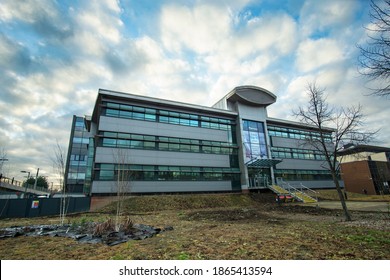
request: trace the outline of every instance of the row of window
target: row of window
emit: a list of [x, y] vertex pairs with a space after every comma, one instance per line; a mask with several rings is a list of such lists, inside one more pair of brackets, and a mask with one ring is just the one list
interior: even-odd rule
[[[306, 140], [309, 139], [316, 140], [320, 140], [321, 137], [319, 132], [295, 129], [270, 125], [268, 125], [268, 132], [269, 136], [274, 136], [287, 138], [298, 139]], [[324, 135], [325, 141], [330, 142], [332, 141], [332, 138], [331, 133], [325, 133]]]
[[170, 181], [178, 180], [187, 181], [195, 181], [210, 180], [214, 181], [223, 180], [240, 180], [240, 172], [238, 168], [196, 167], [170, 166], [139, 165], [120, 165], [120, 166], [112, 164], [99, 164], [95, 172], [95, 180], [117, 180], [118, 176], [119, 176], [125, 180], [136, 180], [140, 181], [144, 180], [157, 181], [161, 181], [165, 180]]
[[85, 127], [84, 118], [80, 117], [76, 117], [74, 125], [74, 130], [77, 131], [85, 131]]
[[75, 154], [71, 154], [70, 156], [70, 160], [73, 161], [87, 161], [88, 156], [86, 155]]
[[298, 159], [319, 160], [326, 160], [325, 156], [321, 153], [318, 151], [302, 149], [288, 148], [275, 147], [271, 147], [271, 153], [273, 158], [287, 158]]
[[94, 155], [95, 147], [95, 142], [93, 137], [89, 138], [88, 150], [87, 165], [85, 173], [85, 179], [84, 184], [83, 191], [85, 194], [89, 194], [91, 191], [92, 180], [93, 168]]
[[101, 138], [100, 143], [103, 147], [118, 147], [123, 148], [146, 149], [169, 151], [191, 152], [202, 153], [227, 154], [237, 154], [238, 147], [237, 146], [226, 142], [201, 140], [170, 137], [154, 136], [134, 134], [117, 133], [109, 132], [103, 132], [102, 134], [103, 138]]
[[69, 171], [68, 176], [67, 178], [73, 180], [84, 180], [85, 178], [85, 172], [70, 172]]
[[127, 105], [108, 102], [104, 104], [107, 107], [103, 109], [103, 115], [114, 117], [125, 118], [149, 121], [155, 121], [165, 123], [197, 127], [216, 129], [223, 130], [231, 130], [231, 125], [233, 125], [234, 121], [226, 119], [204, 116], [193, 114], [183, 113], [171, 111], [148, 108], [137, 106]]
[[303, 170], [281, 169], [274, 169], [275, 178], [276, 177], [280, 177], [287, 181], [290, 180], [332, 180], [332, 176], [329, 171], [325, 170]]
[[79, 144], [88, 144], [89, 142], [89, 138], [77, 137], [73, 137], [73, 143], [76, 144], [74, 143]]

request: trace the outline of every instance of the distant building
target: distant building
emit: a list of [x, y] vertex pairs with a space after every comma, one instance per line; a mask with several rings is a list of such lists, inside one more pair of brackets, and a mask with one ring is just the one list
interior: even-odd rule
[[390, 148], [365, 145], [348, 145], [344, 150], [339, 153], [339, 160], [341, 164], [341, 177], [344, 182], [345, 190], [351, 192], [373, 195], [378, 194], [390, 194]]
[[[118, 175], [125, 171], [133, 193], [209, 192], [247, 192], [253, 189], [265, 188], [279, 180], [283, 180], [313, 188], [333, 188], [332, 176], [327, 169], [324, 157], [307, 144], [307, 139], [319, 138], [319, 131], [314, 127], [295, 122], [267, 117], [267, 107], [276, 102], [276, 95], [262, 88], [253, 86], [241, 86], [235, 88], [212, 107], [202, 106], [101, 89], [99, 91], [91, 119], [86, 121], [90, 139], [87, 146], [87, 133], [83, 133], [83, 148], [83, 167], [89, 166], [85, 169], [69, 168], [68, 179], [76, 177], [85, 178], [84, 192], [95, 196], [116, 194], [118, 184]], [[326, 129], [325, 134], [331, 145], [332, 129]], [[78, 175], [80, 170], [84, 170], [86, 175]], [[71, 155], [78, 154], [72, 151]]]

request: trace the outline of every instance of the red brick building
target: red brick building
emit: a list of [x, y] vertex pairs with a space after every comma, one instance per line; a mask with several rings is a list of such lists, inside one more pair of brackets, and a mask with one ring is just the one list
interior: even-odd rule
[[390, 192], [389, 185], [390, 187], [390, 148], [364, 145], [358, 145], [356, 146], [349, 146], [339, 153], [339, 159], [341, 170], [341, 177], [344, 182], [345, 190], [351, 192], [371, 195], [380, 194], [389, 194]]

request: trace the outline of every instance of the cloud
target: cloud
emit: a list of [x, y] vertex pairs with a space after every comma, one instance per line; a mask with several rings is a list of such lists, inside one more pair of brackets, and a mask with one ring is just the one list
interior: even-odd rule
[[269, 107], [269, 116], [291, 119], [291, 107], [305, 103], [304, 93], [307, 83], [315, 80], [327, 89], [331, 104], [348, 104], [351, 100], [362, 103], [372, 126], [379, 125], [381, 113], [386, 111], [386, 103], [365, 96], [364, 80], [356, 72], [356, 42], [364, 42], [365, 31], [362, 27], [365, 22], [360, 18], [368, 5], [361, 1], [341, 1], [331, 0], [324, 2], [309, 0], [277, 2], [271, 1], [232, 0], [156, 1], [146, 2], [130, 0], [114, 1], [55, 2], [46, 0], [17, 1], [5, 0], [0, 2], [0, 81], [2, 88], [0, 103], [0, 143], [7, 143], [10, 160], [17, 170], [39, 167], [50, 172], [51, 166], [49, 154], [57, 138], [62, 146], [67, 147], [72, 115], [91, 114], [99, 87], [208, 106], [220, 99], [225, 94], [238, 85], [251, 84], [266, 88], [278, 96], [277, 103]]
[[353, 21], [359, 5], [358, 1], [348, 1], [330, 0], [326, 1], [306, 0], [300, 12], [300, 24], [303, 36], [311, 36], [323, 32], [332, 32], [338, 28], [343, 28], [349, 25]]
[[311, 40], [309, 39], [302, 42], [299, 46], [297, 50], [296, 66], [298, 70], [302, 72], [306, 72], [311, 71], [341, 60], [344, 58], [343, 49], [335, 40], [323, 38], [316, 40]]
[[175, 52], [182, 52], [186, 48], [200, 54], [208, 53], [216, 50], [229, 34], [229, 27], [231, 19], [226, 11], [217, 6], [205, 5], [198, 5], [192, 8], [186, 6], [170, 5], [169, 6], [163, 7], [161, 15], [161, 35], [164, 46], [169, 50]]
[[58, 41], [58, 43], [71, 36], [73, 33], [71, 26], [69, 23], [69, 19], [65, 14], [60, 12], [52, 1], [43, 0], [17, 1], [7, 0], [0, 4], [0, 19], [5, 22], [10, 22], [15, 20], [20, 22], [27, 23], [30, 28], [47, 41]]

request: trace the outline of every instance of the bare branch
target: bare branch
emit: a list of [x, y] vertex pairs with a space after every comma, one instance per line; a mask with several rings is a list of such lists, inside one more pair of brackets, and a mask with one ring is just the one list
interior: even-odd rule
[[65, 218], [68, 209], [69, 203], [69, 199], [67, 204], [66, 202], [66, 196], [65, 175], [66, 157], [66, 153], [65, 151], [58, 142], [58, 139], [54, 148], [54, 155], [52, 158], [53, 165], [54, 169], [58, 176], [58, 178], [62, 192], [60, 210], [60, 221], [63, 226]]
[[[360, 105], [343, 108], [330, 107], [326, 101], [325, 90], [318, 88], [316, 84], [312, 83], [307, 87], [308, 102], [305, 107], [301, 107], [293, 114], [300, 119], [301, 122], [312, 125], [318, 130], [320, 137], [316, 139], [309, 139], [304, 140], [306, 144], [311, 146], [315, 150], [323, 154], [326, 159], [326, 168], [331, 172], [335, 186], [339, 194], [340, 200], [344, 210], [346, 220], [351, 220], [338, 179], [339, 165], [337, 160], [338, 152], [344, 145], [351, 142], [356, 144], [369, 142], [375, 136], [376, 132], [364, 132], [362, 128], [364, 117], [362, 113], [362, 106]], [[332, 139], [333, 143], [329, 141], [328, 133], [331, 131], [329, 127], [333, 128]]]
[[383, 6], [371, 0], [370, 6], [371, 8], [370, 14], [372, 26], [373, 27], [365, 28], [374, 35], [368, 35], [368, 42], [364, 45], [357, 45], [357, 47], [360, 51], [360, 55], [358, 59], [359, 63], [359, 73], [368, 77], [370, 81], [380, 81], [381, 85], [377, 88], [371, 88], [372, 94], [385, 97], [390, 96], [390, 0], [383, 0]]

